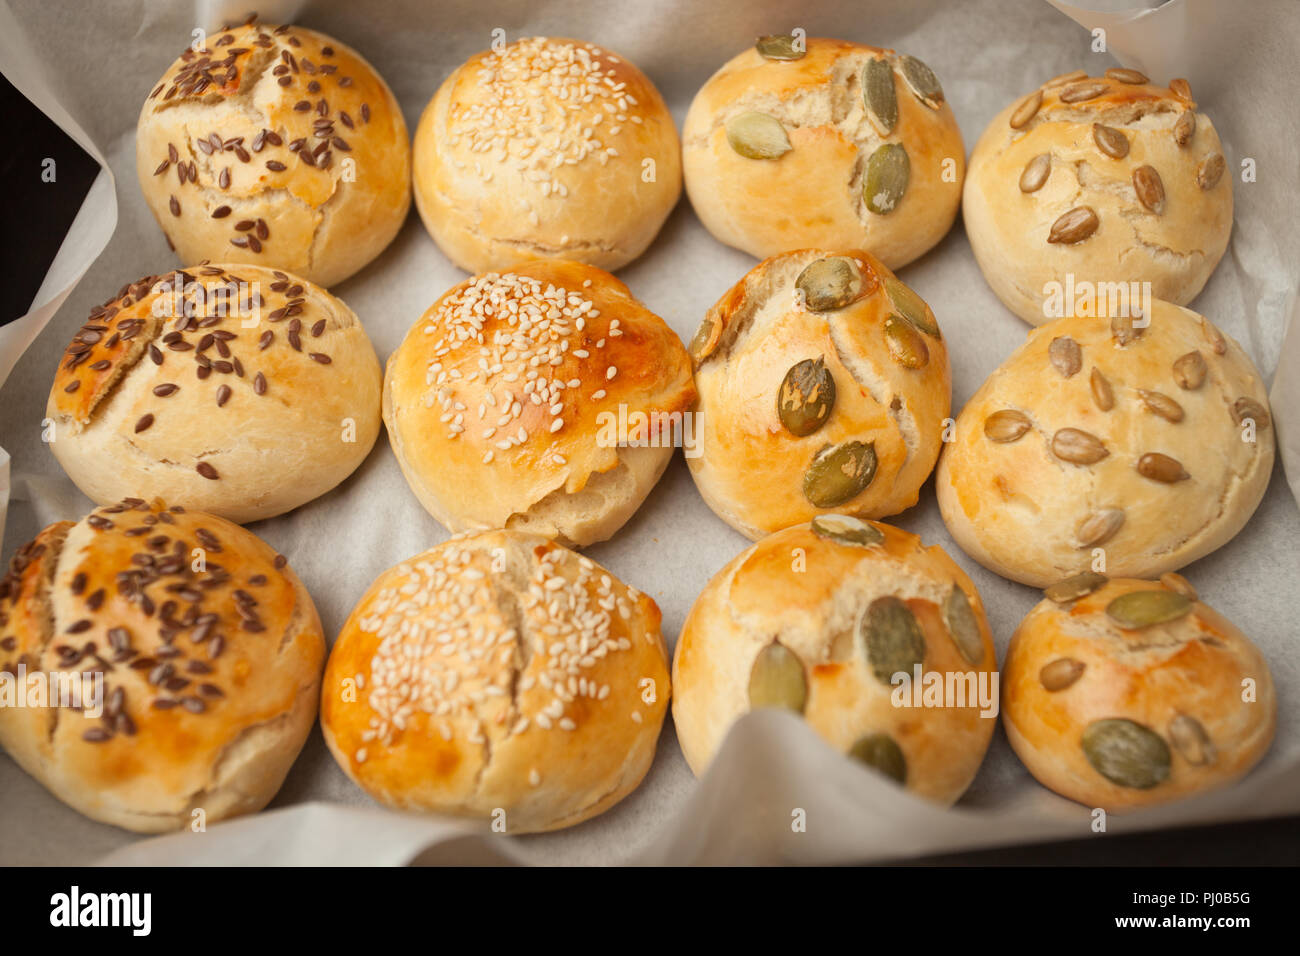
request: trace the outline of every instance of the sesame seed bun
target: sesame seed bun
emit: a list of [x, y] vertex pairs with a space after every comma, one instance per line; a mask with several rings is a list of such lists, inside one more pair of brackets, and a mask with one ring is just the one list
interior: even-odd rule
[[593, 44], [568, 39], [533, 37], [475, 55], [448, 77], [424, 111], [413, 140], [416, 205], [433, 239], [455, 264], [473, 274], [539, 259], [570, 259], [616, 270], [646, 250], [676, 203], [681, 191], [680, 145], [675, 125], [658, 90], [634, 64]]
[[60, 799], [88, 817], [138, 832], [165, 832], [259, 810], [275, 795], [313, 725], [325, 648], [320, 622], [308, 593], [280, 556], [250, 532], [215, 516], [135, 499], [95, 511], [81, 521], [53, 523], [15, 555], [0, 586], [0, 671], [10, 675], [103, 674], [102, 717], [68, 706], [0, 706], [0, 743], [15, 761]]
[[321, 724], [327, 744], [344, 771], [376, 800], [392, 808], [486, 818], [503, 813], [506, 833], [523, 833], [568, 827], [607, 810], [637, 787], [651, 763], [671, 693], [657, 605], [588, 559], [535, 535], [506, 530], [453, 538], [381, 574], [355, 607], [330, 654], [321, 702]]
[[[574, 547], [609, 538], [629, 518], [653, 487], [674, 451], [666, 419], [650, 419], [650, 415], [681, 416], [696, 398], [689, 361], [681, 342], [663, 320], [646, 309], [617, 278], [597, 268], [575, 262], [541, 260], [501, 273], [482, 274], [453, 287], [429, 308], [388, 361], [383, 390], [383, 413], [391, 444], [411, 488], [428, 511], [451, 531], [515, 528], [539, 533]], [[666, 423], [658, 432], [642, 434], [645, 446], [618, 447], [617, 422], [623, 413], [630, 423], [645, 415], [649, 428]]]

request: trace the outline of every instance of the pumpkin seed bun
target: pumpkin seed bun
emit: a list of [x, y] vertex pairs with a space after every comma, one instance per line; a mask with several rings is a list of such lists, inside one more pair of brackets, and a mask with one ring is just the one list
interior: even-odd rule
[[1061, 795], [1093, 808], [1122, 812], [1168, 802], [1227, 785], [1245, 775], [1267, 752], [1275, 732], [1276, 698], [1268, 664], [1253, 643], [1230, 622], [1198, 599], [1194, 588], [1178, 574], [1167, 574], [1159, 581], [1112, 579], [1089, 573], [1056, 584], [1020, 624], [1012, 638], [1003, 670], [1003, 724], [1012, 747], [1038, 781]]
[[683, 128], [683, 160], [687, 193], [704, 226], [720, 241], [762, 259], [793, 248], [866, 248], [893, 269], [913, 261], [939, 242], [954, 222], [960, 201], [966, 156], [959, 129], [936, 75], [921, 61], [889, 50], [837, 40], [808, 38], [803, 52], [787, 37], [769, 37], [733, 58], [706, 82], [692, 102]]
[[966, 553], [1003, 577], [1038, 587], [1091, 567], [1102, 557], [1107, 574], [1150, 577], [1182, 567], [1225, 544], [1246, 524], [1264, 495], [1274, 460], [1274, 439], [1265, 386], [1243, 348], [1199, 314], [1168, 303], [1152, 301], [1146, 329], [1089, 317], [1067, 317], [1038, 328], [984, 383], [957, 416], [954, 437], [945, 447], [936, 472], [936, 497], [949, 532]]
[[452, 263], [473, 274], [539, 259], [573, 259], [614, 271], [636, 258], [651, 244], [681, 193], [680, 144], [675, 124], [657, 88], [637, 67], [619, 55], [588, 42], [561, 38], [529, 37], [473, 56], [443, 82], [421, 117], [414, 139], [415, 205], [432, 237]]
[[967, 575], [937, 546], [924, 546], [918, 537], [885, 524], [830, 514], [766, 537], [732, 560], [709, 581], [690, 611], [675, 649], [673, 717], [682, 751], [695, 774], [703, 775], [734, 721], [756, 706], [777, 706], [799, 713], [831, 746], [860, 759], [919, 795], [947, 805], [957, 800], [973, 780], [995, 729], [996, 713], [982, 716], [971, 684], [970, 706], [895, 707], [890, 676], [920, 663], [926, 672], [968, 675], [996, 696], [994, 646], [980, 597]]
[[365, 328], [347, 305], [323, 289], [288, 273], [244, 264], [209, 264], [132, 282], [92, 312], [64, 352], [51, 389], [46, 414], [54, 428], [51, 450], [70, 478], [95, 502], [108, 505], [128, 496], [156, 497], [242, 523], [279, 515], [328, 492], [363, 462], [379, 433], [381, 369]]
[[[19, 696], [19, 706], [0, 706], [0, 745], [28, 773], [62, 801], [89, 818], [141, 833], [173, 831], [261, 810], [277, 792], [315, 722], [325, 646], [321, 625], [309, 594], [281, 556], [249, 531], [215, 516], [136, 498], [96, 510], [82, 520], [53, 523], [16, 553], [0, 586], [0, 668]], [[83, 696], [58, 695], [57, 687], [82, 689], [83, 674], [103, 679]], [[48, 696], [33, 697], [37, 685], [48, 687]]]
[[650, 767], [670, 697], [668, 662], [657, 604], [592, 561], [536, 535], [512, 531], [493, 531], [449, 540], [386, 571], [358, 602], [330, 653], [321, 702], [322, 730], [332, 754], [349, 777], [380, 803], [393, 808], [491, 819], [512, 834], [568, 827], [603, 812], [636, 788]]
[[[532, 531], [575, 547], [610, 538], [632, 515], [656, 483], [673, 454], [674, 426], [696, 398], [688, 355], [672, 329], [635, 299], [623, 283], [605, 271], [577, 262], [538, 260], [505, 272], [475, 276], [450, 289], [426, 311], [388, 361], [383, 393], [383, 414], [393, 449], [409, 484], [427, 511], [453, 532], [506, 527]], [[627, 435], [619, 435], [619, 421], [628, 422]]]
[[1045, 313], [1046, 285], [1072, 275], [1077, 283], [1151, 283], [1151, 295], [1181, 305], [1191, 302], [1203, 287], [1228, 246], [1233, 217], [1232, 172], [1225, 170], [1223, 147], [1209, 117], [1198, 111], [1185, 80], [1174, 80], [1168, 89], [1151, 83], [1139, 72], [1117, 69], [1093, 79], [1081, 71], [1059, 77], [1008, 106], [992, 120], [973, 150], [963, 196], [963, 221], [974, 253], [989, 286], [1012, 312], [1034, 326], [1055, 317]]
[[148, 206], [182, 261], [214, 260], [256, 264], [287, 270], [328, 288], [344, 280], [378, 256], [395, 237], [409, 211], [411, 168], [408, 135], [401, 109], [385, 82], [356, 51], [325, 35], [298, 26], [248, 23], [211, 34], [203, 51], [184, 50], [145, 99], [137, 124], [136, 151], [138, 177]]
[[913, 506], [939, 455], [943, 422], [950, 412], [950, 369], [946, 347], [931, 309], [874, 256], [864, 251], [799, 250], [772, 257], [756, 266], [708, 311], [690, 347], [699, 397], [696, 422], [700, 455], [686, 458], [702, 497], [723, 520], [752, 539], [829, 512], [879, 518]]

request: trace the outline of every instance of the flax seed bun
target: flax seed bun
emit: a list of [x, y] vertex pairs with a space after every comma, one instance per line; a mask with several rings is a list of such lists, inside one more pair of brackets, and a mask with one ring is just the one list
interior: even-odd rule
[[621, 582], [592, 561], [536, 535], [512, 531], [493, 531], [453, 538], [383, 573], [358, 602], [330, 653], [321, 703], [321, 722], [327, 745], [345, 772], [377, 801], [397, 809], [491, 818], [503, 813], [506, 833], [534, 832], [571, 826], [607, 810], [637, 787], [651, 764], [670, 695], [667, 654], [660, 632], [660, 613], [653, 600]]
[[[410, 486], [428, 512], [453, 532], [505, 527], [536, 532], [570, 546], [583, 546], [610, 537], [642, 503], [673, 454], [671, 427], [696, 399], [688, 355], [670, 327], [636, 300], [621, 281], [594, 266], [559, 260], [538, 260], [505, 273], [489, 273], [466, 280], [440, 297], [414, 326], [388, 362], [383, 391], [383, 414], [392, 446]], [[623, 436], [652, 444], [618, 448], [617, 418], [646, 416], [644, 431]]]
[[136, 145], [137, 171], [146, 202], [182, 261], [212, 260], [254, 263], [291, 271], [326, 287], [341, 282], [378, 256], [398, 233], [410, 203], [410, 150], [401, 109], [384, 81], [359, 54], [335, 40], [305, 28], [247, 23], [212, 34], [203, 52], [183, 51], [146, 99], [138, 121]]
[[129, 495], [156, 497], [242, 523], [278, 515], [326, 493], [346, 478], [365, 458], [379, 433], [381, 375], [376, 355], [358, 318], [343, 302], [322, 289], [289, 274], [248, 265], [211, 265], [140, 279], [94, 310], [64, 353], [49, 396], [46, 415], [55, 424], [51, 450], [71, 479], [95, 502], [106, 505]]
[[1233, 218], [1232, 173], [1224, 173], [1223, 147], [1209, 117], [1199, 112], [1185, 81], [1176, 80], [1164, 89], [1134, 71], [1112, 70], [1103, 78], [1088, 78], [1082, 71], [1060, 77], [1012, 103], [993, 119], [972, 152], [963, 198], [963, 220], [973, 251], [989, 285], [1009, 309], [1034, 326], [1059, 316], [1043, 287], [1070, 274], [1087, 283], [1151, 283], [1151, 295], [1181, 305], [1189, 304], [1200, 291], [1227, 248]]
[[1194, 588], [1179, 575], [1167, 574], [1158, 582], [1093, 575], [1060, 583], [1024, 619], [1013, 636], [1003, 670], [1003, 723], [1013, 748], [1039, 783], [1086, 806], [1121, 812], [1161, 804], [1227, 785], [1245, 775], [1266, 754], [1274, 735], [1277, 705], [1271, 673], [1261, 653], [1239, 629], [1197, 598]]
[[282, 558], [252, 533], [215, 516], [132, 499], [94, 512], [80, 521], [53, 523], [15, 554], [0, 587], [0, 674], [39, 676], [48, 687], [53, 674], [102, 673], [101, 716], [72, 706], [0, 706], [0, 744], [18, 764], [64, 802], [89, 818], [139, 832], [166, 832], [262, 809], [277, 792], [314, 723], [326, 646], [312, 598]]
[[[702, 776], [735, 719], [757, 706], [783, 706], [798, 713], [833, 747], [854, 756], [903, 784], [909, 791], [947, 805], [957, 800], [974, 778], [990, 742], [996, 717], [996, 654], [980, 597], [971, 581], [942, 550], [890, 525], [830, 514], [768, 536], [732, 560], [705, 587], [689, 613], [675, 650], [673, 716], [681, 748], [694, 773]], [[926, 673], [969, 674], [974, 682], [985, 680], [991, 714], [982, 717], [977, 696], [973, 706], [916, 707], [894, 706], [891, 675], [903, 671], [911, 677], [918, 662]]]
[[[708, 312], [691, 346], [698, 400], [699, 456], [686, 458], [702, 496], [721, 519], [752, 539], [831, 511], [878, 519], [913, 506], [939, 455], [943, 422], [950, 412], [950, 371], [946, 347], [931, 310], [871, 254], [858, 250], [835, 252], [803, 250], [775, 256], [757, 265]], [[826, 456], [842, 455], [856, 478], [848, 480]]]
[[[935, 76], [920, 60], [890, 50], [829, 39], [808, 38], [802, 55], [789, 47], [789, 38], [765, 38], [721, 67], [696, 94], [683, 128], [683, 161], [687, 194], [701, 221], [718, 240], [761, 259], [796, 248], [866, 248], [894, 270], [913, 261], [939, 242], [953, 224], [960, 201], [966, 156], [959, 129]], [[881, 172], [902, 165], [905, 153], [907, 177], [882, 189]], [[872, 70], [873, 101], [879, 113], [868, 110], [862, 82], [864, 70]], [[762, 55], [760, 47], [783, 58]], [[759, 156], [742, 155], [737, 146]]]
[[1040, 588], [1074, 572], [1093, 569], [1119, 576], [1153, 577], [1184, 566], [1225, 544], [1246, 524], [1264, 495], [1273, 464], [1274, 439], [1265, 386], [1246, 352], [1204, 317], [1169, 303], [1152, 301], [1148, 327], [1133, 329], [1089, 316], [1060, 319], [1039, 328], [987, 379], [957, 417], [954, 440], [945, 446], [935, 477], [938, 502], [950, 534], [972, 558], [1004, 577]]
[[431, 236], [454, 264], [471, 273], [502, 269], [537, 259], [569, 259], [615, 270], [639, 256], [655, 237], [681, 193], [680, 143], [671, 115], [653, 83], [630, 62], [594, 44], [562, 38], [531, 37], [474, 56], [446, 79], [423, 113], [414, 140], [415, 195], [417, 207]]

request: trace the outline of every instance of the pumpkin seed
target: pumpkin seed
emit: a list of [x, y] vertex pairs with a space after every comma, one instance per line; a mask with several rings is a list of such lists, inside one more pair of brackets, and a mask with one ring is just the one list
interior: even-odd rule
[[1163, 393], [1154, 390], [1138, 389], [1139, 394], [1146, 408], [1151, 412], [1172, 423], [1177, 423], [1182, 421], [1184, 417], [1184, 410], [1178, 402]]
[[803, 494], [817, 508], [837, 507], [854, 498], [869, 486], [875, 475], [877, 464], [874, 442], [851, 441], [837, 445], [828, 445], [815, 455], [803, 478]]
[[959, 586], [954, 585], [944, 604], [943, 611], [944, 621], [950, 636], [962, 655], [970, 664], [978, 666], [984, 658], [984, 645], [977, 619], [968, 597]]
[[1024, 413], [1014, 409], [1003, 409], [989, 415], [984, 422], [984, 433], [989, 440], [1000, 443], [1011, 443], [1023, 436], [1031, 428], [1031, 421]]
[[1200, 162], [1197, 168], [1196, 175], [1197, 185], [1203, 190], [1207, 191], [1215, 187], [1221, 179], [1226, 167], [1226, 163], [1221, 153], [1212, 153]]
[[1043, 84], [1043, 89], [1049, 89], [1087, 79], [1089, 74], [1084, 70], [1077, 70], [1060, 74]]
[[1151, 165], [1144, 165], [1135, 169], [1132, 176], [1135, 193], [1140, 203], [1147, 209], [1157, 214], [1161, 214], [1164, 208], [1165, 194], [1162, 180], [1157, 171]]
[[861, 618], [859, 628], [865, 647], [867, 658], [874, 674], [883, 684], [890, 685], [894, 674], [902, 672], [912, 677], [914, 667], [923, 662], [926, 647], [924, 636], [913, 613], [902, 600], [895, 596], [890, 595], [875, 599]]
[[910, 161], [905, 148], [898, 143], [886, 143], [878, 148], [868, 160], [863, 192], [864, 200], [869, 210], [874, 213], [884, 215], [894, 210], [903, 197], [910, 179]]
[[1079, 206], [1071, 209], [1056, 219], [1051, 228], [1048, 239], [1048, 243], [1069, 244], [1077, 243], [1091, 236], [1099, 226], [1099, 219], [1096, 212], [1089, 206]]
[[1269, 427], [1271, 420], [1269, 413], [1261, 404], [1247, 397], [1241, 397], [1236, 400], [1232, 407], [1232, 414], [1234, 419], [1239, 426], [1245, 423], [1247, 419], [1253, 420], [1257, 428], [1265, 428]]
[[759, 38], [755, 45], [756, 51], [766, 59], [786, 61], [801, 59], [805, 54], [805, 50], [797, 47], [795, 37], [791, 35], [773, 35]]
[[865, 295], [865, 284], [861, 273], [850, 259], [840, 256], [816, 259], [803, 269], [794, 283], [801, 294], [805, 306], [809, 311], [824, 312], [843, 308]]
[[1198, 599], [1198, 594], [1194, 586], [1183, 576], [1175, 572], [1166, 572], [1160, 576], [1159, 580], [1162, 585], [1169, 589], [1180, 593], [1194, 601]]
[[1081, 350], [1077, 342], [1069, 336], [1060, 336], [1053, 339], [1049, 346], [1049, 359], [1054, 368], [1065, 378], [1070, 378], [1080, 370], [1082, 363], [1082, 357]]
[[1173, 590], [1134, 590], [1115, 598], [1106, 607], [1106, 614], [1123, 629], [1139, 629], [1176, 620], [1192, 611], [1193, 601], [1183, 594]]
[[764, 113], [750, 111], [734, 117], [725, 124], [727, 142], [735, 152], [744, 157], [757, 160], [774, 160], [791, 150], [792, 146], [784, 128], [776, 118]]
[[1082, 748], [1088, 761], [1097, 772], [1119, 786], [1137, 789], [1151, 789], [1169, 777], [1171, 756], [1168, 746], [1160, 736], [1145, 726], [1127, 719], [1111, 718], [1092, 722], [1082, 734]]
[[1226, 355], [1227, 347], [1226, 340], [1220, 331], [1207, 318], [1201, 317], [1201, 327], [1203, 335], [1210, 344], [1214, 352], [1219, 355]]
[[1177, 384], [1184, 390], [1195, 390], [1200, 388], [1206, 378], [1208, 369], [1202, 354], [1196, 349], [1176, 359], [1172, 366], [1173, 376]]
[[1172, 719], [1167, 730], [1174, 746], [1188, 763], [1198, 766], [1213, 763], [1217, 756], [1217, 751], [1203, 725], [1196, 719], [1184, 714], [1179, 714]]
[[897, 316], [891, 315], [885, 321], [884, 332], [891, 356], [901, 365], [907, 368], [916, 369], [924, 367], [929, 361], [929, 353], [925, 341], [913, 325]]
[[1068, 604], [1092, 593], [1108, 583], [1108, 579], [1106, 575], [1091, 571], [1085, 571], [1064, 579], [1044, 589], [1044, 595], [1055, 603], [1063, 605]]
[[1098, 368], [1094, 367], [1090, 375], [1090, 388], [1094, 402], [1100, 411], [1110, 411], [1114, 405], [1114, 397], [1113, 390], [1107, 378]]
[[1123, 315], [1117, 315], [1111, 319], [1111, 326], [1112, 334], [1119, 345], [1123, 346], [1142, 337], [1145, 331], [1146, 326], [1140, 326], [1136, 324], [1136, 317]]
[[841, 544], [860, 547], [869, 547], [878, 545], [884, 542], [885, 538], [884, 534], [872, 524], [853, 516], [836, 514], [814, 516], [811, 522], [811, 530], [818, 536]]
[[896, 310], [913, 325], [921, 331], [934, 337], [941, 338], [941, 333], [930, 309], [917, 293], [897, 278], [890, 276], [882, 280], [885, 290]]
[[1062, 460], [1081, 465], [1093, 464], [1107, 457], [1109, 453], [1102, 441], [1091, 433], [1076, 428], [1065, 428], [1057, 431], [1052, 438], [1051, 447], [1053, 453]]
[[800, 714], [804, 711], [807, 697], [807, 683], [803, 664], [793, 652], [777, 641], [773, 641], [760, 651], [751, 669], [748, 690], [748, 697], [751, 708], [776, 707], [788, 709]]
[[1014, 129], [1021, 129], [1035, 116], [1041, 107], [1044, 92], [1040, 89], [1024, 98], [1013, 111], [1009, 118], [1009, 125]]
[[1178, 460], [1161, 453], [1146, 453], [1138, 460], [1137, 471], [1146, 478], [1163, 483], [1175, 483], [1190, 477]]
[[1067, 688], [1076, 682], [1082, 675], [1087, 666], [1077, 659], [1062, 657], [1054, 660], [1043, 666], [1039, 672], [1040, 683], [1048, 692], [1057, 692]]
[[784, 377], [777, 396], [777, 407], [779, 420], [791, 434], [801, 437], [811, 434], [823, 426], [830, 415], [836, 398], [836, 388], [833, 375], [825, 368], [824, 356], [816, 359], [806, 359], [791, 367]]
[[1183, 78], [1176, 78], [1170, 82], [1169, 87], [1172, 93], [1177, 97], [1186, 101], [1190, 101], [1192, 97], [1190, 86], [1187, 80]]
[[849, 752], [850, 756], [901, 784], [906, 784], [906, 761], [899, 745], [888, 735], [881, 733], [864, 736], [855, 742]]
[[1125, 521], [1125, 512], [1120, 508], [1101, 508], [1082, 519], [1076, 527], [1076, 534], [1080, 548], [1091, 548], [1106, 542], [1116, 534]]
[[1105, 76], [1109, 78], [1125, 84], [1136, 85], [1145, 84], [1149, 82], [1149, 78], [1144, 74], [1136, 70], [1125, 68], [1111, 68], [1106, 70]]
[[944, 101], [944, 94], [937, 76], [924, 62], [915, 57], [905, 55], [900, 59], [903, 76], [914, 94], [932, 109], [939, 109]]
[[1184, 111], [1179, 117], [1173, 128], [1173, 135], [1177, 145], [1181, 147], [1187, 146], [1194, 136], [1196, 125], [1195, 112], [1189, 109]]
[[881, 136], [887, 136], [895, 127], [898, 117], [898, 108], [894, 72], [890, 64], [885, 60], [872, 58], [864, 67], [861, 79], [865, 107], [871, 122]]
[[716, 322], [712, 316], [706, 315], [697, 330], [688, 347], [688, 352], [695, 358], [697, 362], [705, 359], [711, 351], [705, 349], [710, 343]]
[[1100, 150], [1109, 157], [1119, 159], [1124, 157], [1128, 154], [1130, 147], [1129, 139], [1117, 129], [1098, 123], [1094, 123], [1092, 128], [1094, 141]]
[[1104, 93], [1109, 89], [1109, 85], [1103, 81], [1094, 80], [1074, 84], [1068, 87], [1061, 92], [1059, 97], [1062, 103], [1076, 103], [1092, 99]]
[[1019, 179], [1019, 187], [1022, 192], [1027, 193], [1035, 192], [1045, 184], [1050, 175], [1051, 169], [1051, 159], [1049, 153], [1043, 153], [1036, 156], [1026, 164]]

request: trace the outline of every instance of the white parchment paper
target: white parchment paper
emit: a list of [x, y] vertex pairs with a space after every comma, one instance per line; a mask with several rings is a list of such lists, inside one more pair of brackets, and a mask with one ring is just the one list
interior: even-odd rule
[[[1299, 164], [1300, 8], [1290, 0], [1176, 0], [1146, 13], [1088, 13], [1054, 0], [912, 0], [661, 2], [625, 0], [373, 0], [363, 3], [262, 3], [263, 20], [290, 18], [349, 43], [375, 64], [394, 89], [411, 128], [442, 79], [502, 28], [510, 38], [543, 33], [589, 39], [626, 55], [657, 82], [680, 125], [694, 92], [719, 66], [759, 35], [793, 29], [897, 48], [920, 56], [938, 71], [969, 148], [996, 111], [1052, 75], [1083, 67], [1095, 74], [1120, 61], [1162, 80], [1185, 75], [1223, 138], [1236, 189], [1236, 227], [1228, 254], [1194, 306], [1240, 341], [1273, 385], [1274, 414], [1293, 485], [1300, 492], [1300, 338], [1293, 320], [1300, 281]], [[704, 781], [692, 778], [668, 722], [645, 784], [611, 811], [570, 831], [528, 838], [493, 835], [470, 823], [394, 814], [377, 807], [337, 769], [316, 729], [271, 809], [197, 833], [147, 839], [83, 819], [0, 755], [0, 863], [395, 864], [410, 862], [680, 863], [869, 861], [1016, 842], [1089, 836], [1091, 815], [1034, 783], [998, 731], [976, 782], [955, 809], [920, 802], [832, 752], [797, 719], [765, 711], [738, 723]], [[27, 318], [0, 331], [0, 375], [16, 360], [0, 394], [0, 443], [12, 458], [5, 556], [53, 520], [81, 517], [90, 507], [41, 442], [40, 422], [59, 353], [89, 310], [128, 280], [178, 265], [140, 197], [134, 171], [134, 125], [141, 101], [195, 29], [244, 18], [245, 6], [134, 1], [0, 0], [0, 65], [8, 78], [105, 165]], [[1262, 506], [1237, 539], [1184, 571], [1208, 601], [1255, 639], [1270, 660], [1280, 697], [1279, 735], [1268, 758], [1241, 785], [1167, 808], [1108, 820], [1109, 832], [1293, 813], [1300, 809], [1300, 691], [1295, 604], [1300, 575], [1300, 516], [1279, 464]], [[358, 472], [330, 495], [251, 529], [284, 553], [312, 592], [330, 639], [377, 573], [447, 537], [409, 491], [383, 439]], [[658, 601], [671, 644], [703, 583], [748, 544], [707, 510], [679, 456], [630, 525], [589, 554]], [[957, 409], [1028, 332], [985, 286], [959, 223], [939, 247], [901, 273], [933, 306], [950, 346]], [[706, 310], [754, 261], [710, 238], [683, 199], [651, 249], [620, 276], [686, 340]], [[413, 215], [391, 248], [361, 274], [333, 289], [360, 315], [383, 359], [428, 305], [464, 275], [446, 261]], [[928, 486], [919, 505], [891, 521], [947, 549], [975, 580], [987, 607], [1001, 659], [1011, 633], [1040, 593], [1000, 579], [964, 556], [948, 537]], [[1109, 52], [1093, 52], [1094, 36], [1070, 19], [1105, 28]], [[1258, 181], [1241, 183], [1241, 160], [1253, 159]], [[806, 833], [790, 827], [796, 808], [807, 815]]]

